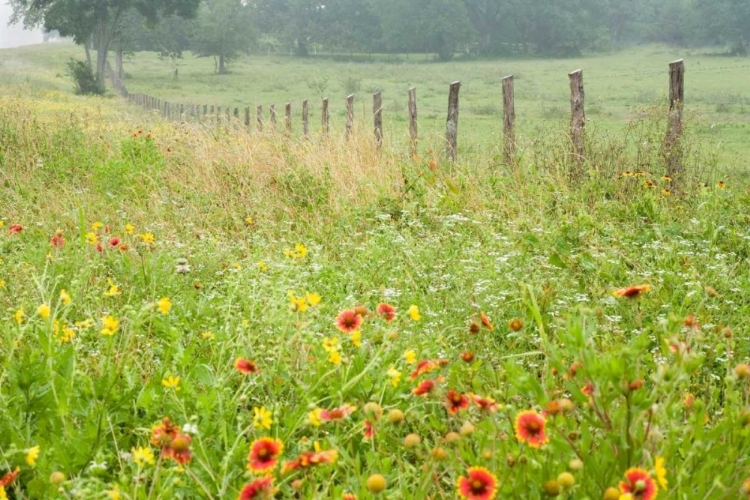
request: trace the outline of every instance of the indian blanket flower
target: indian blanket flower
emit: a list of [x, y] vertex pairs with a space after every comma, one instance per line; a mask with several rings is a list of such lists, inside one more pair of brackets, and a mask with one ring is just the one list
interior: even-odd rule
[[56, 249], [61, 249], [65, 244], [65, 239], [63, 235], [63, 231], [58, 229], [55, 233], [50, 240], [50, 244]]
[[356, 411], [356, 406], [345, 404], [337, 408], [330, 410], [322, 410], [319, 415], [320, 421], [325, 422], [335, 422], [340, 421], [344, 419], [355, 411]]
[[355, 493], [349, 492], [343, 492], [342, 495], [342, 500], [357, 500], [357, 497]]
[[38, 446], [34, 446], [27, 450], [26, 455], [26, 463], [31, 467], [35, 467], [38, 457], [40, 453], [40, 446], [36, 445]]
[[417, 305], [411, 305], [408, 310], [410, 317], [413, 321], [420, 321], [421, 319], [421, 315], [419, 309]]
[[172, 441], [169, 447], [165, 449], [162, 449], [162, 454], [163, 458], [171, 459], [181, 465], [187, 464], [191, 459], [191, 455], [190, 446], [192, 439], [189, 435], [178, 432]]
[[521, 442], [525, 443], [534, 448], [538, 448], [547, 443], [549, 440], [546, 434], [546, 420], [542, 415], [532, 410], [521, 411], [516, 417], [514, 424], [515, 436]]
[[632, 286], [616, 290], [611, 294], [618, 298], [633, 298], [638, 297], [640, 294], [651, 291], [651, 286], [647, 284], [643, 285]]
[[152, 428], [152, 435], [150, 441], [152, 445], [159, 447], [162, 451], [167, 447], [171, 446], [172, 442], [179, 432], [179, 427], [170, 422], [169, 418], [165, 417], [161, 422]]
[[162, 315], [168, 315], [170, 312], [172, 307], [172, 303], [169, 297], [164, 297], [158, 300], [157, 306], [159, 310]]
[[624, 495], [628, 495], [635, 500], [651, 500], [655, 499], [658, 493], [658, 487], [647, 471], [639, 468], [630, 468], [625, 473], [625, 480], [619, 483], [620, 492]]
[[438, 368], [447, 364], [449, 360], [441, 359], [434, 360], [426, 360], [420, 361], [417, 365], [416, 370], [409, 376], [413, 380], [417, 378], [421, 375], [432, 371], [438, 369]]
[[449, 414], [457, 414], [461, 410], [463, 410], [469, 407], [469, 398], [466, 396], [452, 389], [450, 389], [447, 393], [445, 401], [446, 408]]
[[482, 397], [472, 394], [471, 397], [476, 406], [482, 410], [487, 411], [493, 413], [499, 409], [499, 405], [495, 401], [495, 400], [489, 397]]
[[265, 429], [270, 430], [273, 423], [272, 416], [271, 412], [266, 409], [264, 405], [260, 407], [253, 407], [253, 427], [260, 429]]
[[667, 473], [666, 469], [664, 466], [665, 458], [659, 456], [655, 458], [654, 471], [659, 485], [662, 489], [666, 490], [668, 487], [668, 481], [666, 477]]
[[436, 380], [423, 380], [417, 387], [412, 390], [412, 394], [419, 396], [425, 395], [431, 392], [435, 389], [436, 385]]
[[376, 309], [376, 313], [383, 318], [386, 322], [390, 322], [394, 320], [396, 316], [395, 312], [395, 308], [391, 305], [386, 303], [379, 303]]
[[245, 485], [238, 496], [238, 500], [250, 500], [269, 499], [273, 498], [277, 490], [273, 485], [274, 481], [274, 478], [270, 476], [265, 476], [254, 480], [250, 483]]
[[485, 313], [481, 312], [480, 313], [480, 319], [483, 326], [490, 330], [494, 330], [494, 326], [491, 322], [489, 318]]
[[20, 233], [24, 230], [24, 227], [20, 224], [12, 224], [9, 228], [9, 232], [8, 230], [9, 235], [12, 235]]
[[467, 471], [467, 475], [459, 477], [457, 484], [457, 493], [459, 497], [468, 500], [491, 500], [495, 498], [497, 491], [498, 481], [495, 475], [487, 469], [483, 467], [470, 467]]
[[338, 455], [337, 450], [326, 450], [324, 451], [309, 451], [303, 452], [294, 460], [286, 462], [281, 469], [281, 474], [286, 474], [294, 471], [298, 469], [306, 469], [314, 466], [336, 462]]
[[181, 388], [179, 386], [180, 381], [180, 377], [177, 377], [170, 375], [162, 380], [162, 385], [167, 389], [173, 389], [178, 392]]
[[374, 427], [371, 421], [369, 420], [365, 420], [364, 423], [364, 428], [363, 435], [365, 440], [369, 440], [373, 438], [374, 438], [376, 432]]
[[241, 372], [241, 373], [246, 374], [260, 373], [260, 371], [256, 364], [252, 361], [244, 358], [237, 358], [234, 364], [235, 368]]
[[3, 475], [0, 479], [0, 486], [5, 487], [10, 486], [20, 473], [20, 468], [16, 467], [16, 470], [10, 471]]
[[115, 236], [111, 238], [108, 242], [108, 246], [111, 248], [117, 248], [121, 243], [121, 238]]
[[247, 469], [255, 473], [267, 473], [274, 469], [278, 463], [278, 459], [284, 448], [281, 440], [266, 437], [255, 440], [251, 445], [248, 457]]
[[134, 463], [138, 466], [141, 467], [145, 465], [154, 465], [154, 455], [150, 447], [141, 447], [137, 448], [133, 447], [131, 451]]
[[336, 327], [342, 332], [348, 334], [352, 333], [357, 330], [358, 330], [362, 323], [362, 317], [358, 315], [355, 309], [346, 309], [340, 313], [336, 319]]

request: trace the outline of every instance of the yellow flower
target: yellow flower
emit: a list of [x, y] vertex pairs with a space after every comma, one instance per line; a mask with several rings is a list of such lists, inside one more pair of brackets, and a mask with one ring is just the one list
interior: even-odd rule
[[308, 420], [310, 424], [315, 426], [319, 426], [321, 425], [321, 421], [320, 416], [322, 412], [321, 408], [317, 408], [313, 410], [308, 414]]
[[[8, 500], [7, 494], [4, 486], [0, 485], [0, 500]], [[2, 221], [0, 221], [0, 228], [2, 225]]]
[[4, 225], [4, 221], [0, 220], [0, 227], [1, 229]]
[[68, 292], [64, 289], [62, 289], [60, 293], [60, 300], [63, 305], [67, 305], [72, 301], [71, 297]]
[[137, 448], [132, 448], [131, 451], [133, 458], [134, 462], [140, 467], [147, 464], [150, 465], [154, 465], [154, 455], [152, 451], [149, 447], [141, 447]]
[[162, 385], [167, 389], [171, 388], [178, 392], [181, 388], [179, 386], [180, 381], [180, 377], [175, 377], [171, 375], [162, 380]]
[[86, 239], [87, 242], [92, 245], [96, 245], [99, 241], [97, 236], [94, 232], [90, 232], [85, 235]]
[[135, 227], [135, 226], [130, 223], [126, 223], [124, 227], [125, 229], [126, 234], [131, 235], [134, 233]]
[[338, 344], [339, 340], [337, 336], [332, 338], [324, 338], [322, 344], [324, 349], [328, 352], [330, 352], [337, 349]]
[[255, 221], [254, 220], [252, 216], [247, 216], [245, 219], [247, 226], [253, 226]]
[[405, 351], [403, 355], [405, 360], [407, 364], [412, 364], [416, 363], [417, 359], [416, 358], [416, 353], [413, 349], [409, 349]]
[[662, 194], [665, 196], [670, 196], [671, 194], [670, 190], [662, 188]]
[[169, 314], [172, 307], [172, 305], [171, 301], [168, 297], [164, 297], [159, 300], [157, 305], [159, 310], [163, 315], [167, 315]]
[[284, 255], [289, 258], [296, 259], [302, 259], [306, 257], [308, 251], [306, 247], [301, 243], [296, 243], [294, 249], [288, 249], [284, 251]]
[[265, 272], [268, 271], [268, 266], [262, 261], [258, 261], [257, 264], [261, 272]]
[[214, 340], [215, 338], [215, 334], [210, 331], [205, 331], [200, 334], [200, 335], [202, 339], [207, 340]]
[[105, 297], [112, 297], [120, 294], [121, 292], [118, 285], [115, 284], [112, 279], [108, 279], [109, 288], [104, 294]]
[[358, 330], [357, 330], [352, 333], [350, 338], [351, 338], [352, 343], [357, 347], [361, 347], [362, 343], [361, 342], [362, 333]]
[[23, 308], [19, 308], [14, 314], [14, 318], [17, 324], [19, 325], [23, 322], [25, 313]]
[[272, 416], [271, 412], [266, 409], [265, 406], [261, 406], [260, 408], [256, 407], [253, 408], [253, 427], [261, 429], [270, 429], [273, 423]]
[[295, 293], [290, 290], [288, 294], [291, 304], [291, 310], [299, 312], [305, 312], [308, 308], [307, 300], [306, 297], [296, 297]]
[[668, 481], [666, 477], [667, 472], [664, 466], [665, 461], [664, 457], [656, 457], [655, 462], [654, 468], [657, 480], [662, 489], [666, 490], [668, 487]]
[[69, 327], [67, 327], [63, 329], [62, 335], [59, 339], [60, 343], [62, 344], [71, 342], [77, 335], [76, 331]]
[[338, 350], [334, 349], [330, 351], [329, 352], [329, 356], [328, 361], [338, 366], [340, 366], [342, 362], [342, 358], [340, 353]]
[[6, 283], [4, 280], [0, 279], [0, 288], [4, 288], [5, 287]]
[[112, 490], [107, 490], [107, 494], [109, 495], [110, 500], [121, 500], [122, 497], [121, 497], [119, 484], [114, 484]]
[[320, 303], [322, 299], [320, 295], [316, 293], [312, 293], [306, 292], [306, 298], [308, 303], [311, 307], [315, 307], [316, 306]]
[[420, 314], [418, 306], [412, 304], [409, 308], [408, 312], [410, 316], [413, 321], [420, 321], [421, 319], [421, 314]]
[[402, 373], [394, 367], [392, 366], [387, 370], [387, 375], [391, 378], [390, 382], [393, 387], [398, 387], [399, 383], [400, 384]]
[[110, 315], [103, 318], [102, 321], [103, 327], [101, 331], [101, 335], [108, 336], [112, 336], [118, 330], [119, 326], [119, 321]]
[[726, 187], [726, 183], [723, 181], [719, 181], [717, 184], [717, 188], [721, 189], [725, 189]]
[[49, 317], [51, 313], [51, 309], [49, 305], [47, 304], [42, 304], [37, 308], [37, 312], [41, 318], [45, 319], [49, 318]]
[[35, 467], [40, 451], [40, 446], [35, 446], [27, 450], [26, 459], [26, 463], [31, 467]]
[[93, 223], [91, 228], [93, 232], [98, 232], [104, 225], [104, 224], [100, 222], [97, 222]]
[[75, 327], [79, 328], [81, 331], [85, 331], [89, 329], [94, 326], [94, 321], [90, 319], [85, 319], [87, 320], [78, 321], [74, 323]]
[[143, 233], [139, 235], [139, 236], [143, 243], [148, 244], [153, 244], [155, 240], [154, 234], [150, 232], [146, 232], [148, 233]]

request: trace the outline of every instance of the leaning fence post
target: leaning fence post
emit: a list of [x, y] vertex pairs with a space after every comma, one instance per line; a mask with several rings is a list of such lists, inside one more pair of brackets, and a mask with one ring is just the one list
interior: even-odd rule
[[665, 142], [665, 153], [667, 156], [667, 174], [674, 179], [678, 178], [683, 168], [682, 161], [682, 152], [680, 146], [683, 125], [682, 121], [683, 117], [684, 95], [684, 61], [680, 59], [669, 64], [670, 83], [669, 96], [670, 102], [668, 126], [668, 130]]
[[309, 136], [309, 130], [308, 111], [309, 113], [308, 106], [308, 100], [306, 99], [302, 101], [302, 114], [303, 132], [303, 136], [307, 139]]
[[504, 123], [504, 157], [507, 164], [513, 161], [515, 149], [515, 132], [514, 128], [515, 124], [514, 89], [514, 77], [511, 75], [502, 79], [503, 97]]
[[258, 105], [256, 108], [256, 123], [258, 133], [263, 131], [263, 116], [262, 105]]
[[408, 89], [408, 101], [409, 123], [410, 145], [412, 156], [416, 153], [417, 148], [418, 136], [417, 107], [416, 90], [417, 88], [413, 87]]
[[373, 94], [373, 110], [374, 132], [376, 140], [376, 144], [378, 149], [382, 148], [383, 136], [382, 107], [382, 97], [381, 92], [376, 92], [378, 93]]
[[449, 100], [448, 105], [448, 112], [446, 132], [447, 152], [448, 156], [451, 161], [455, 161], [457, 157], [457, 137], [458, 123], [459, 97], [460, 81], [457, 81], [450, 84]]
[[275, 104], [271, 104], [269, 112], [270, 112], [270, 118], [271, 126], [274, 131], [276, 130], [277, 116], [275, 108]]
[[330, 117], [329, 112], [329, 100], [327, 97], [322, 99], [322, 133], [326, 136], [329, 132], [329, 121]]
[[584, 161], [585, 145], [584, 139], [585, 123], [584, 98], [585, 97], [582, 74], [582, 69], [569, 73], [571, 96], [571, 139], [573, 147], [573, 154], [575, 162], [579, 164]]
[[349, 94], [346, 99], [346, 135], [348, 139], [353, 132], [354, 120], [354, 94]]
[[292, 128], [292, 107], [291, 102], [287, 102], [285, 106], [285, 127], [287, 132], [291, 134]]

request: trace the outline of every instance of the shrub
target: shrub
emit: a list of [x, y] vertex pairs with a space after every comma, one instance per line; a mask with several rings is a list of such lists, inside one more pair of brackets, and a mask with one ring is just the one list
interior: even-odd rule
[[69, 73], [73, 80], [75, 85], [75, 93], [79, 95], [104, 95], [104, 87], [96, 79], [91, 69], [86, 62], [78, 60], [72, 59], [68, 63], [68, 67]]

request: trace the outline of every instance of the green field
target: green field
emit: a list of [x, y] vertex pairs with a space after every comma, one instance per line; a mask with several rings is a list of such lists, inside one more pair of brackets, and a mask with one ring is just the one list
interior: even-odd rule
[[[400, 147], [377, 152], [369, 135], [308, 141], [189, 122], [168, 122], [114, 97], [75, 97], [61, 66], [75, 48], [50, 45], [0, 53], [0, 498], [20, 499], [423, 499], [728, 500], [750, 496], [750, 260], [750, 192], [742, 161], [745, 99], [726, 79], [709, 80], [710, 71], [688, 72], [688, 98], [704, 112], [686, 141], [688, 170], [677, 179], [662, 178], [663, 119], [651, 112], [622, 131], [625, 120], [664, 92], [666, 62], [680, 54], [650, 47], [631, 54], [570, 61], [357, 64], [253, 58], [235, 64], [232, 76], [212, 76], [210, 61], [185, 59], [174, 82], [167, 64], [144, 54], [127, 63], [129, 88], [171, 99], [233, 105], [311, 98], [302, 69], [329, 75], [328, 95], [344, 95], [340, 79], [357, 75], [364, 93], [381, 84], [390, 104], [412, 83], [420, 88], [421, 122], [438, 140], [448, 80], [464, 80], [460, 134], [468, 143], [455, 164], [422, 147], [422, 159], [410, 159]], [[490, 145], [501, 115], [471, 111], [494, 95], [504, 72], [516, 72], [524, 152], [519, 161], [501, 167]], [[567, 69], [585, 69], [592, 121], [584, 170], [571, 161], [565, 129]], [[690, 68], [744, 65], [744, 60], [685, 55]], [[646, 74], [630, 81], [611, 69], [620, 58]], [[404, 126], [402, 106], [385, 115], [389, 127]], [[700, 151], [719, 147], [723, 150], [719, 167]], [[594, 77], [607, 66], [610, 76]]]

